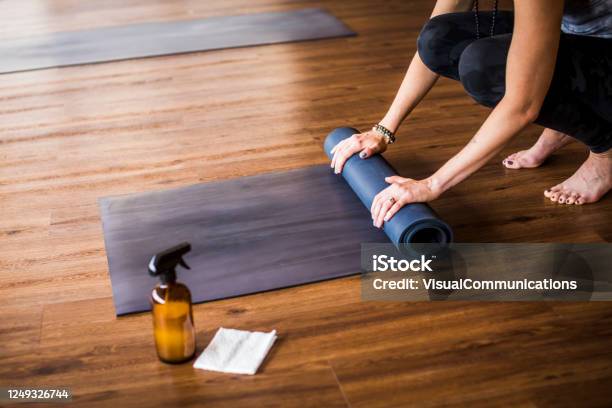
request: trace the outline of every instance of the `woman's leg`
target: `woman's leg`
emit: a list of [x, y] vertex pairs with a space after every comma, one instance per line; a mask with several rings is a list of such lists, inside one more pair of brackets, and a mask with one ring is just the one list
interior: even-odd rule
[[[580, 140], [596, 153], [607, 152], [612, 146], [612, 74], [612, 40], [581, 36], [562, 35], [554, 76], [536, 123]], [[505, 34], [474, 41], [463, 49], [458, 66], [458, 75], [467, 93], [482, 105], [493, 107], [500, 101], [505, 92], [505, 65], [512, 34]]]
[[[476, 41], [476, 28], [474, 12], [460, 12], [439, 15], [429, 20], [424, 26], [417, 41], [417, 46], [420, 58], [429, 69], [438, 74], [452, 79], [459, 80], [459, 61], [463, 52], [472, 42]], [[508, 11], [499, 11], [495, 22], [495, 33], [500, 34], [511, 33], [513, 25], [513, 13]], [[480, 12], [480, 34], [481, 38], [488, 36], [490, 32], [492, 19], [492, 12]]]
[[[610, 77], [612, 70], [612, 41], [591, 37], [562, 34], [555, 76], [548, 99], [553, 102], [545, 105], [540, 116], [540, 124], [552, 127], [563, 126], [562, 132], [546, 128], [536, 144], [529, 149], [511, 155], [502, 162], [505, 166], [513, 169], [537, 167], [553, 152], [573, 140], [569, 135], [579, 138], [594, 151], [607, 151], [610, 146], [612, 119], [612, 85]], [[581, 128], [581, 123], [591, 123], [585, 133]], [[595, 118], [583, 113], [584, 109], [595, 113]], [[577, 102], [583, 106], [583, 110], [576, 110], [574, 106]], [[557, 124], [559, 116], [564, 118], [565, 125]]]
[[562, 34], [559, 48], [554, 77], [536, 123], [570, 135], [588, 146], [595, 153], [607, 152], [612, 146], [612, 40], [592, 37]]
[[[545, 192], [546, 196], [558, 203], [581, 204], [596, 201], [609, 191], [612, 186], [612, 160], [609, 152], [612, 145], [612, 79], [609, 74], [612, 70], [612, 41], [593, 38], [562, 35], [560, 49], [553, 80], [539, 115], [535, 122], [558, 132], [549, 135], [557, 145], [552, 147], [549, 152], [568, 142], [563, 135], [569, 135], [587, 145], [592, 152], [587, 161], [571, 178]], [[458, 69], [459, 77], [467, 92], [478, 102], [486, 106], [494, 107], [505, 94], [505, 62], [511, 39], [511, 34], [482, 39], [473, 42], [465, 48], [461, 56]]]
[[458, 67], [459, 79], [467, 93], [477, 102], [482, 105], [493, 108], [503, 97], [505, 93], [505, 80], [506, 62], [512, 36], [511, 32], [477, 40], [466, 47], [461, 56]]
[[[559, 122], [558, 129], [563, 131], [564, 125], [572, 136], [586, 144], [591, 151], [586, 161], [570, 178], [546, 191], [545, 196], [556, 202], [564, 204], [583, 204], [597, 201], [607, 193], [612, 187], [612, 40], [580, 36], [562, 34], [555, 75], [551, 85], [550, 104], [546, 102], [540, 115], [543, 124], [553, 127], [555, 122]], [[575, 131], [563, 123], [575, 124]], [[571, 108], [574, 104], [579, 105], [583, 109]]]
[[[460, 60], [459, 71], [459, 77], [467, 93], [480, 104], [493, 108], [501, 99], [505, 92], [505, 71], [507, 55], [511, 40], [511, 34], [506, 34], [484, 39], [467, 46]], [[552, 153], [572, 141], [573, 139], [563, 133], [550, 129], [545, 129], [537, 143], [528, 150], [516, 153], [505, 159], [503, 163], [506, 167], [516, 169], [525, 167], [530, 168], [537, 167]]]
[[[470, 12], [445, 14], [433, 18], [424, 26], [418, 40], [418, 48], [421, 59], [434, 73], [460, 81], [459, 62], [464, 51], [476, 40], [474, 14]], [[513, 25], [513, 12], [501, 11], [497, 17], [495, 40], [487, 47], [487, 42], [480, 49], [486, 52], [475, 58], [464, 58], [464, 61], [478, 61], [477, 66], [472, 75], [469, 74], [470, 68], [467, 63], [463, 68], [463, 83], [468, 93], [481, 104], [492, 107], [503, 97], [504, 91], [505, 62], [511, 37], [507, 35], [499, 39], [498, 35], [511, 33]], [[549, 129], [545, 129], [537, 143], [529, 150], [516, 153], [503, 161], [504, 165], [510, 168], [537, 167], [553, 152], [574, 140], [564, 133]], [[489, 12], [481, 14], [481, 38], [485, 39], [489, 35], [492, 16]], [[485, 73], [491, 73], [492, 77], [488, 78]], [[479, 54], [478, 47], [472, 51]], [[486, 55], [489, 50], [492, 55]], [[484, 61], [484, 66], [480, 65]]]

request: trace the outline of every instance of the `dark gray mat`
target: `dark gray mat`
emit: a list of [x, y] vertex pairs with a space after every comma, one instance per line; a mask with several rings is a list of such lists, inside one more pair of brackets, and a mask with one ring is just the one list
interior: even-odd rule
[[194, 20], [149, 23], [52, 34], [5, 41], [0, 46], [0, 73], [7, 73], [54, 67], [58, 67], [201, 51], [279, 43], [356, 35], [349, 28], [332, 15], [321, 9], [303, 9], [296, 11], [261, 13], [231, 16], [225, 16]]
[[152, 254], [184, 241], [192, 242], [192, 252], [185, 257], [192, 270], [179, 269], [179, 280], [187, 284], [191, 290], [194, 302], [199, 302], [237, 296], [345, 276], [360, 273], [360, 247], [363, 242], [389, 242], [385, 233], [372, 226], [371, 216], [342, 177], [334, 175], [328, 164], [280, 173], [273, 173], [219, 182], [200, 184], [172, 190], [100, 199], [100, 205], [116, 313], [120, 315], [149, 309], [148, 296], [158, 279], [148, 276], [147, 265]]

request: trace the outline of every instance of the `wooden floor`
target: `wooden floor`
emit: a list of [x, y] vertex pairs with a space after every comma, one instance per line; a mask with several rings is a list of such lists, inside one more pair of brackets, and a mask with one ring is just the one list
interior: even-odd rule
[[[194, 306], [198, 344], [202, 350], [219, 326], [252, 330], [278, 330], [281, 337], [257, 376], [234, 376], [194, 370], [191, 365], [165, 366], [156, 360], [149, 314], [115, 319], [97, 201], [98, 197], [159, 189], [325, 163], [321, 142], [330, 129], [346, 124], [366, 129], [382, 117], [414, 52], [416, 36], [431, 7], [431, 1], [379, 1], [234, 0], [230, 1], [72, 0], [0, 1], [0, 40], [40, 33], [151, 21], [160, 21], [324, 6], [359, 33], [358, 37], [228, 50], [14, 74], [0, 77], [0, 386], [71, 386], [78, 407], [261, 406], [369, 407], [430, 406], [611, 406], [612, 390], [612, 306], [607, 303], [569, 303], [361, 302], [358, 277], [338, 280]], [[432, 205], [454, 226], [458, 242], [599, 242], [612, 240], [612, 196], [595, 205], [569, 208], [548, 203], [541, 191], [569, 176], [587, 155], [577, 143], [562, 150], [539, 170], [507, 171], [500, 164], [502, 156]], [[423, 177], [435, 170], [467, 141], [488, 114], [451, 81], [443, 79], [407, 122], [387, 156], [405, 176]], [[535, 126], [525, 131], [505, 153], [530, 145], [541, 130]]]

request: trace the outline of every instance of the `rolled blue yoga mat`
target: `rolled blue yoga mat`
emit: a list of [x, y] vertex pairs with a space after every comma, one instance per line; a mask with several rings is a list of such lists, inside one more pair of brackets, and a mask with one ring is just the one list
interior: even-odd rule
[[[425, 243], [432, 243], [444, 246], [452, 242], [453, 236], [450, 226], [440, 219], [436, 214], [427, 204], [415, 203], [402, 207], [389, 221], [384, 223], [384, 231], [391, 241], [397, 246], [404, 244]], [[343, 177], [367, 209], [369, 210], [375, 195], [390, 185], [385, 181], [386, 177], [397, 175], [397, 173], [381, 155], [376, 155], [366, 159], [360, 159], [356, 153], [345, 163], [342, 173]], [[324, 143], [324, 149], [327, 155], [331, 160], [333, 147], [343, 140], [361, 132], [353, 128], [344, 127], [333, 130], [327, 137]]]

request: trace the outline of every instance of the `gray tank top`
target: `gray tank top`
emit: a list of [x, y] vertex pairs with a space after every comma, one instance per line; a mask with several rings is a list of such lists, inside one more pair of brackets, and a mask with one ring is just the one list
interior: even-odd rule
[[562, 21], [562, 31], [569, 34], [581, 35], [608, 38], [612, 38], [612, 0], [566, 0], [564, 13]]

